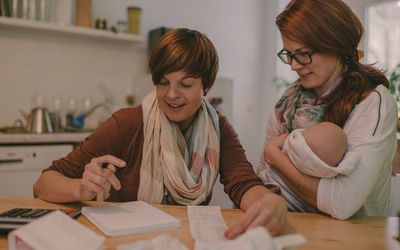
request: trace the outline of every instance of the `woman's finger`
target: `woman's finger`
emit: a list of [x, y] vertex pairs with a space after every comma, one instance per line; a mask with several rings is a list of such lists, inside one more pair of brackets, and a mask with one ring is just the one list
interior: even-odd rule
[[225, 233], [225, 237], [228, 239], [233, 239], [235, 238], [246, 231], [249, 226], [254, 220], [258, 215], [259, 213], [260, 208], [258, 202], [257, 203], [250, 207], [243, 215], [239, 220], [239, 221], [229, 228], [228, 229]]
[[80, 191], [79, 189], [80, 194], [79, 194], [82, 200], [90, 200], [94, 198], [96, 194], [102, 190], [102, 188], [94, 183], [90, 181], [86, 178], [82, 178], [80, 184]]
[[109, 164], [113, 165], [118, 168], [121, 168], [126, 166], [126, 162], [112, 155], [104, 155], [96, 158], [94, 158], [91, 160], [95, 162], [100, 166], [104, 165], [102, 164], [104, 163], [108, 165]]
[[108, 165], [108, 167], [104, 169], [103, 170], [103, 175], [107, 180], [113, 187], [114, 189], [118, 190], [122, 187], [121, 186], [119, 179], [114, 175], [116, 168], [112, 165]]
[[111, 155], [105, 155], [98, 157], [94, 158], [85, 166], [85, 170], [82, 177], [81, 194], [84, 192], [86, 196], [94, 196], [98, 193], [101, 199], [107, 198], [109, 191], [111, 186], [117, 190], [121, 188], [120, 182], [115, 175], [116, 169], [119, 168], [125, 167], [126, 163], [118, 158]]
[[254, 228], [260, 226], [262, 226], [266, 228], [271, 234], [272, 235], [276, 235], [282, 229], [281, 226], [280, 221], [278, 216], [273, 216], [272, 212], [267, 212], [261, 211], [258, 215], [252, 222], [249, 226], [248, 229]]
[[[91, 181], [104, 188], [109, 182], [115, 189], [119, 190], [121, 187], [120, 182], [114, 174], [116, 171], [116, 167], [112, 164], [104, 161], [106, 160], [116, 162], [118, 159], [110, 155], [102, 156], [101, 157], [93, 158], [90, 163], [86, 165], [84, 174], [84, 178], [88, 178]], [[124, 166], [124, 161], [123, 164], [119, 163], [119, 167]]]

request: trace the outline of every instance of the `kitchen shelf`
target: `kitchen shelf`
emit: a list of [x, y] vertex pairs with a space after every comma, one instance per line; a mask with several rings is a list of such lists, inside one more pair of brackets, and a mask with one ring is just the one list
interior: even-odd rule
[[4, 17], [0, 17], [0, 29], [19, 29], [29, 31], [38, 31], [51, 34], [62, 34], [97, 40], [104, 40], [120, 42], [139, 43], [145, 43], [146, 39], [138, 35], [135, 35], [123, 33], [112, 33], [111, 31], [99, 30], [91, 28], [82, 27], [74, 26], [65, 26], [54, 23], [38, 21], [27, 20], [14, 18]]

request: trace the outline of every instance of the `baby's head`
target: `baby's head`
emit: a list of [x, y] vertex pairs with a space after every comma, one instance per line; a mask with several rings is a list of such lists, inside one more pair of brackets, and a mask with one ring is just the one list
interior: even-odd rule
[[343, 130], [340, 127], [333, 123], [327, 122], [321, 122], [303, 131], [303, 136], [308, 145], [315, 154], [323, 161], [330, 166], [334, 167], [338, 165], [342, 161], [343, 157], [347, 150], [347, 137]]

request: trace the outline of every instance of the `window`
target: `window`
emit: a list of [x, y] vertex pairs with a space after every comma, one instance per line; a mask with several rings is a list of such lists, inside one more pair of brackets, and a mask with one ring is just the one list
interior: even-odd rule
[[[291, 69], [290, 65], [284, 64], [275, 54], [276, 76], [273, 80], [273, 84], [276, 86], [277, 90], [277, 96], [280, 97], [286, 89], [288, 85], [292, 83], [298, 78], [297, 74], [293, 71]], [[278, 53], [283, 47], [281, 36], [277, 28], [277, 30], [278, 34], [276, 38], [276, 53]], [[287, 4], [288, 4], [289, 0], [278, 0], [278, 14], [282, 12]]]
[[389, 71], [393, 70], [400, 62], [400, 1], [393, 1], [389, 2], [384, 2], [371, 6], [367, 8], [366, 43], [367, 41], [366, 52], [366, 63], [376, 63], [377, 68], [385, 69]]
[[387, 75], [390, 82], [390, 92], [396, 99], [400, 115], [400, 36], [400, 1], [383, 2], [367, 8], [367, 30], [366, 63], [376, 63], [375, 66], [381, 69], [387, 70]]

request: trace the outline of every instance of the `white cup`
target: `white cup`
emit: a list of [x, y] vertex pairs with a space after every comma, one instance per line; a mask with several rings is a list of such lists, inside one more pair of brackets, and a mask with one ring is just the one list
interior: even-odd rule
[[65, 26], [73, 24], [73, 20], [75, 19], [74, 15], [75, 5], [75, 0], [52, 0], [53, 2], [53, 7], [52, 5], [53, 12], [53, 16], [52, 21], [61, 25]]

